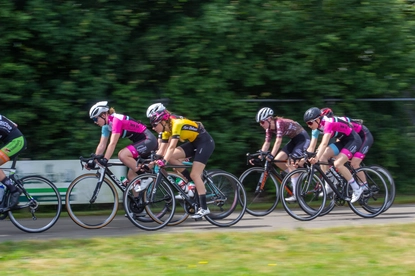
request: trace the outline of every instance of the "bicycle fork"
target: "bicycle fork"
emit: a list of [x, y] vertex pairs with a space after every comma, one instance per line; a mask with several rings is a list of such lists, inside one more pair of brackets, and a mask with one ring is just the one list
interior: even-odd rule
[[268, 177], [269, 172], [266, 169], [261, 175], [260, 179], [258, 183], [255, 191], [255, 195], [257, 195], [263, 191], [264, 189], [265, 183]]

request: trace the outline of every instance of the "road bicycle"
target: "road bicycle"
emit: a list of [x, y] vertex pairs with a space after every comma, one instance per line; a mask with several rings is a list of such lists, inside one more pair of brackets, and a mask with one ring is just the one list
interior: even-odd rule
[[62, 199], [59, 190], [51, 181], [44, 177], [39, 175], [27, 175], [22, 177], [18, 177], [16, 168], [17, 156], [12, 159], [12, 164], [10, 168], [2, 168], [14, 183], [22, 192], [19, 198], [19, 203], [12, 208], [9, 208], [10, 204], [11, 196], [10, 190], [6, 189], [0, 204], [0, 220], [3, 220], [9, 217], [10, 221], [18, 228], [23, 231], [30, 233], [38, 233], [43, 232], [51, 228], [58, 220], [60, 216], [62, 208]]
[[[186, 220], [189, 215], [195, 214], [200, 206], [198, 193], [196, 189], [193, 197], [191, 197], [176, 183], [175, 178], [182, 176], [167, 171], [167, 169], [184, 168], [191, 168], [190, 164], [185, 165], [169, 165], [159, 168], [158, 173], [140, 175], [138, 178], [150, 178], [154, 179], [144, 192], [145, 204], [145, 208], [149, 216], [155, 221], [161, 224], [170, 226], [179, 224]], [[235, 176], [227, 172], [220, 170], [214, 170], [210, 171], [204, 170], [202, 176], [206, 190], [207, 205], [211, 213], [203, 218], [215, 225], [221, 227], [227, 227], [235, 224], [242, 219], [246, 209], [246, 195], [242, 185]], [[127, 191], [124, 195], [124, 204], [129, 201], [136, 201], [136, 197], [132, 192], [132, 184], [127, 186]], [[126, 214], [134, 224], [140, 224], [140, 227], [147, 227], [147, 230], [154, 230], [141, 221], [133, 220], [131, 212]], [[166, 187], [169, 187], [182, 197], [178, 199], [174, 197], [170, 198], [170, 195], [165, 192]], [[166, 216], [165, 212], [175, 212], [174, 217]], [[179, 210], [174, 207], [180, 206]], [[174, 201], [175, 205], [171, 205]]]
[[[363, 193], [359, 200], [354, 203], [350, 202], [353, 191], [347, 181], [339, 174], [334, 172], [334, 167], [329, 168], [331, 173], [327, 174], [322, 171], [320, 165], [334, 165], [331, 163], [325, 163], [319, 162], [313, 165], [306, 161], [305, 167], [297, 169], [288, 174], [281, 184], [281, 191], [286, 185], [290, 185], [286, 179], [296, 174], [299, 176], [297, 184], [294, 190], [297, 198], [296, 207], [290, 206], [289, 202], [283, 201], [283, 205], [285, 209], [293, 218], [304, 221], [311, 220], [317, 217], [328, 213], [336, 206], [342, 206], [347, 202], [352, 211], [358, 215], [365, 218], [372, 218], [382, 213], [388, 201], [388, 188], [382, 176], [375, 170], [368, 167], [362, 167], [355, 170], [347, 163], [346, 164], [351, 171], [354, 178], [358, 184], [364, 183], [357, 174], [362, 171], [366, 177], [367, 183], [367, 188]], [[331, 188], [333, 192], [328, 194], [325, 187], [325, 182]], [[311, 156], [305, 156], [306, 160]]]
[[[247, 205], [246, 212], [254, 216], [264, 216], [269, 214], [275, 210], [279, 202], [280, 196], [280, 186], [283, 179], [286, 174], [284, 171], [279, 172], [273, 164], [276, 162], [287, 162], [285, 161], [269, 161], [264, 157], [261, 159], [258, 157], [265, 154], [261, 152], [251, 154], [247, 152], [247, 163], [248, 165], [250, 160], [254, 160], [255, 166], [248, 169], [242, 173], [239, 179], [245, 189], [247, 197]], [[288, 197], [292, 195], [291, 189], [287, 188], [287, 190], [283, 193]]]
[[[366, 166], [363, 164], [361, 164], [361, 168], [365, 168], [360, 171], [364, 171], [365, 178], [369, 178], [369, 181], [373, 183], [378, 182], [374, 178], [381, 177], [386, 184], [387, 193], [386, 204], [381, 212], [384, 212], [391, 207], [395, 198], [396, 190], [395, 186], [394, 181], [390, 173], [384, 168], [378, 165], [374, 165]], [[358, 210], [355, 213], [363, 217], [373, 217], [369, 214], [365, 214], [368, 212], [374, 215], [379, 215], [379, 207], [373, 202], [369, 203], [371, 204], [365, 203], [360, 206], [353, 208]], [[335, 159], [331, 159], [328, 163], [330, 167], [329, 171], [326, 174], [334, 184], [341, 183], [343, 186], [346, 185], [346, 180], [338, 173], [333, 164]], [[327, 206], [324, 207], [319, 216], [323, 216], [329, 213], [337, 204], [335, 200], [327, 200]], [[357, 182], [363, 184], [364, 181], [360, 179], [358, 175], [359, 171], [353, 168], [350, 162], [346, 162], [344, 167], [348, 168], [352, 175], [354, 175]], [[383, 185], [376, 185], [376, 197], [372, 199], [378, 203], [382, 202], [377, 198], [382, 197], [383, 193]], [[379, 175], [372, 175], [368, 169], [372, 169], [376, 171]], [[371, 187], [374, 189], [374, 186]]]
[[[127, 188], [122, 184], [121, 180], [116, 177], [109, 167], [116, 166], [126, 166], [120, 162], [108, 162], [107, 167], [94, 162], [104, 156], [92, 154], [89, 158], [80, 157], [81, 166], [93, 162], [97, 165], [93, 168], [96, 172], [87, 173], [80, 176], [73, 180], [69, 186], [66, 195], [66, 209], [71, 219], [80, 226], [87, 229], [99, 229], [109, 224], [116, 217], [120, 204], [120, 198], [118, 194], [117, 187], [123, 195]], [[163, 227], [147, 216], [143, 206], [138, 206], [132, 202], [127, 202], [125, 212], [131, 214], [132, 218], [148, 225], [145, 229], [151, 227], [159, 229]], [[143, 178], [134, 178], [130, 183], [132, 188], [140, 185]], [[165, 193], [173, 197], [173, 192], [167, 186]], [[139, 192], [134, 192], [138, 198]]]

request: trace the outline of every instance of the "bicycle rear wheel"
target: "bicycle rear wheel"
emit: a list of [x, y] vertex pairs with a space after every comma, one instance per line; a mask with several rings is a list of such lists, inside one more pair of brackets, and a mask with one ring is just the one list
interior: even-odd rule
[[11, 222], [18, 228], [23, 231], [31, 233], [39, 233], [48, 230], [56, 223], [60, 216], [62, 208], [62, 201], [60, 193], [54, 184], [47, 179], [41, 176], [27, 176], [18, 180], [24, 188], [25, 190], [20, 197], [18, 205], [12, 210], [8, 212]]
[[[354, 202], [355, 203], [348, 202], [350, 208], [358, 215], [365, 218], [371, 218], [375, 217], [383, 212], [388, 202], [389, 195], [388, 194], [388, 188], [386, 183], [382, 175], [375, 170], [368, 167], [362, 167], [357, 169], [355, 174], [353, 176], [358, 184], [361, 184], [362, 180], [359, 178], [358, 173], [360, 172], [364, 172], [366, 178], [367, 184], [368, 189], [364, 191], [358, 201]], [[351, 199], [353, 190], [351, 188], [348, 189], [349, 196]]]
[[235, 224], [241, 220], [246, 210], [246, 194], [242, 185], [237, 177], [227, 172], [218, 170], [210, 172], [208, 177], [205, 182], [207, 205], [210, 211], [210, 214], [205, 216], [205, 219], [214, 225], [221, 227], [228, 227]]
[[98, 174], [92, 173], [87, 173], [76, 178], [69, 186], [65, 198], [67, 211], [71, 219], [78, 225], [87, 229], [99, 229], [109, 224], [113, 220], [117, 213], [119, 201], [117, 190], [109, 179], [105, 177], [99, 190], [97, 188], [97, 184], [99, 180]]
[[[173, 192], [168, 183], [166, 183], [164, 179], [156, 185], [157, 174], [144, 174], [137, 177], [128, 185], [123, 197], [124, 206], [128, 219], [136, 226], [144, 230], [151, 231], [158, 230], [166, 226], [170, 222], [174, 215], [176, 204]], [[151, 181], [151, 183], [145, 190], [138, 193], [134, 191], [135, 183], [145, 181]], [[135, 209], [136, 210], [142, 210], [145, 209], [147, 216], [137, 216]]]
[[[246, 212], [254, 216], [264, 216], [269, 214], [274, 211], [279, 201], [279, 185], [282, 181], [268, 171], [267, 173], [263, 167], [252, 167], [245, 171], [239, 178], [239, 179], [246, 191], [247, 201], [247, 205]], [[255, 192], [259, 182], [261, 181], [265, 181], [264, 190], [260, 192]]]
[[383, 212], [387, 211], [392, 205], [394, 201], [396, 194], [396, 189], [394, 181], [392, 176], [388, 170], [378, 165], [370, 165], [369, 167], [376, 170], [379, 173], [383, 176], [388, 188], [388, 200]]

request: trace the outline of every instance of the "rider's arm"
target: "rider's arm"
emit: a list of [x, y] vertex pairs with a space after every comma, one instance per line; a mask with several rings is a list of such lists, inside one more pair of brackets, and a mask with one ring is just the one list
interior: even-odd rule
[[320, 132], [318, 129], [314, 129], [316, 130], [312, 130], [311, 135], [311, 139], [309, 147], [307, 148], [307, 152], [314, 152], [316, 148], [318, 140], [318, 139]]
[[105, 155], [104, 157], [108, 160], [111, 159], [112, 156], [115, 150], [117, 144], [120, 137], [120, 133], [113, 133], [111, 136], [110, 142], [106, 150]]
[[312, 136], [309, 147], [307, 148], [307, 152], [314, 152], [317, 145], [317, 143], [318, 139], [313, 137]]
[[169, 143], [167, 142], [162, 142], [161, 141], [160, 146], [157, 152], [157, 155], [164, 156], [168, 147]]
[[108, 142], [109, 137], [103, 136], [102, 135], [99, 143], [96, 149], [95, 153], [96, 155], [100, 155], [103, 154], [106, 148], [106, 146]]
[[263, 145], [261, 149], [262, 152], [266, 152], [270, 148], [271, 138], [271, 134], [268, 128], [265, 133], [265, 140]]
[[331, 137], [331, 133], [325, 133], [323, 136], [322, 140], [318, 148], [317, 153], [315, 158], [316, 160], [320, 160], [320, 159], [324, 153], [324, 152], [327, 147]]
[[264, 142], [263, 147], [262, 145], [261, 151], [265, 152], [268, 151], [268, 150], [270, 146], [270, 142]]
[[179, 139], [177, 138], [171, 138], [168, 144], [168, 147], [165, 155], [164, 156], [164, 160], [168, 162], [173, 154], [174, 151], [178, 143]]
[[275, 157], [278, 152], [279, 149], [282, 142], [282, 137], [277, 137], [272, 150], [271, 153], [271, 155]]

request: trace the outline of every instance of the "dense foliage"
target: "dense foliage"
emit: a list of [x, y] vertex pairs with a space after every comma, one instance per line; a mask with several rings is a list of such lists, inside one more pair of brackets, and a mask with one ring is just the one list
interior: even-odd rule
[[125, 0], [111, 1], [5, 0], [0, 2], [0, 86], [2, 113], [18, 123], [28, 140], [29, 148], [21, 157], [36, 159], [73, 159], [93, 152], [99, 139], [99, 129], [87, 118], [89, 107], [98, 100], [108, 100], [117, 111], [144, 120], [146, 107], [153, 102], [162, 101], [174, 112], [203, 122], [216, 141], [216, 150], [208, 166], [224, 168], [238, 175], [246, 168], [244, 154], [260, 149], [264, 136], [262, 129], [254, 120], [256, 112], [262, 106], [272, 106], [278, 115], [297, 120], [304, 125], [302, 119], [304, 111], [311, 106], [331, 106], [336, 113], [363, 119], [375, 136], [375, 143], [367, 159], [367, 163], [377, 163], [385, 166], [393, 172], [401, 192], [411, 191], [415, 171], [405, 169], [409, 159], [414, 161], [414, 107], [412, 101], [383, 101], [373, 99], [411, 98], [414, 72], [415, 45], [414, 40], [413, 1], [300, 0], [292, 1], [252, 0], [231, 1], [215, 0], [159, 0], [135, 1]]

